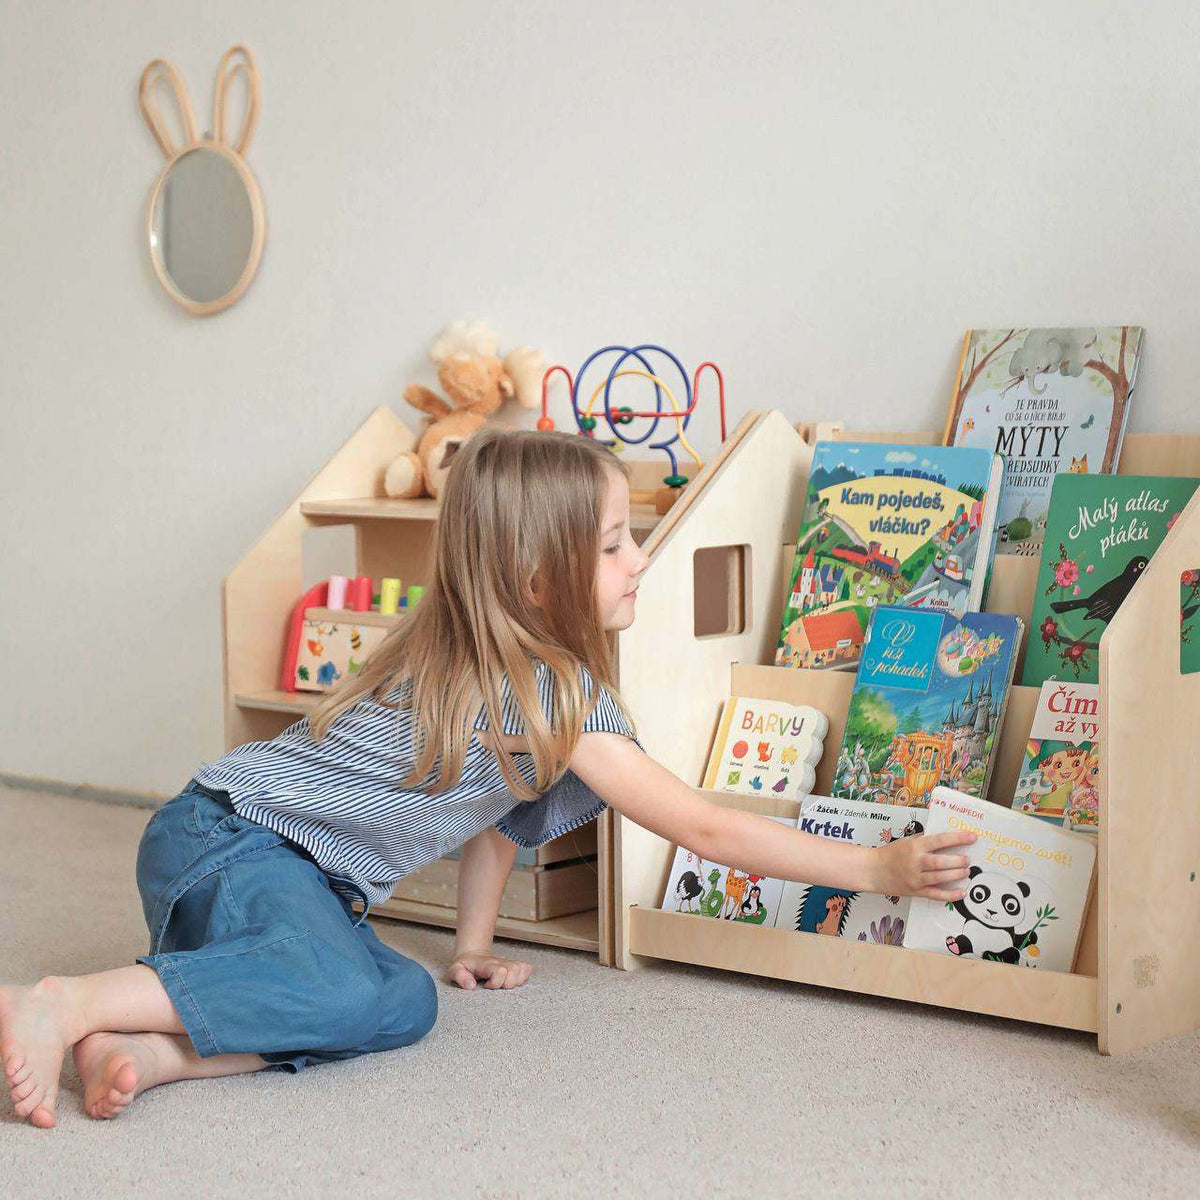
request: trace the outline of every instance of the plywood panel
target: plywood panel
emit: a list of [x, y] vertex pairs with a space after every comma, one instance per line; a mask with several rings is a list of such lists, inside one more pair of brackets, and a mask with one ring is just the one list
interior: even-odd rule
[[[647, 542], [650, 564], [640, 584], [637, 621], [619, 636], [618, 661], [621, 690], [638, 723], [640, 737], [650, 755], [689, 782], [699, 782], [724, 695], [731, 660], [760, 661], [773, 653], [777, 632], [764, 617], [762, 603], [783, 589], [779, 546], [795, 535], [811, 453], [785, 418], [777, 412], [749, 414]], [[724, 637], [695, 638], [692, 625], [695, 606], [693, 559], [697, 550], [730, 545], [749, 546], [749, 604], [744, 631]], [[646, 903], [660, 884], [662, 839], [622, 818], [617, 819], [613, 843], [621, 865], [614, 878], [619, 962], [633, 965], [621, 949], [625, 942], [624, 915], [630, 903]]]
[[1011, 966], [777, 929], [759, 928], [690, 915], [636, 908], [630, 913], [631, 949], [636, 954], [945, 1007], [1087, 1031], [1095, 1031], [1097, 979], [1077, 974], [1015, 969]]
[[1199, 491], [1156, 553], [1105, 632], [1100, 643], [1101, 720], [1106, 736], [1101, 765], [1101, 834], [1099, 862], [1100, 928], [1100, 1047], [1105, 1052], [1118, 1053], [1200, 1027], [1200, 879], [1200, 806], [1197, 802], [1196, 746], [1200, 745], [1200, 674], [1180, 674], [1180, 573], [1200, 565], [1200, 495]]

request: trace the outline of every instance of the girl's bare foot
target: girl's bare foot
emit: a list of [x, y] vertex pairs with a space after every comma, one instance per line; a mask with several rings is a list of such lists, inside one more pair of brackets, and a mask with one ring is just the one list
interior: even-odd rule
[[159, 1032], [129, 1033], [97, 1032], [84, 1037], [74, 1045], [73, 1056], [77, 1071], [85, 1087], [84, 1108], [91, 1117], [108, 1120], [121, 1114], [138, 1094], [156, 1085], [187, 1079], [210, 1078], [262, 1070], [269, 1064], [257, 1054], [233, 1053], [200, 1058], [187, 1036]]
[[72, 1052], [77, 1071], [85, 1088], [84, 1107], [90, 1117], [109, 1120], [123, 1113], [136, 1095], [158, 1084], [185, 1077], [178, 1043], [185, 1039], [162, 1033], [146, 1033], [132, 1034], [100, 1032], [88, 1035], [75, 1044]]
[[81, 1019], [76, 996], [68, 978], [48, 977], [31, 986], [0, 986], [0, 1058], [16, 1114], [40, 1128], [54, 1127], [61, 1066], [66, 1050], [80, 1035]]

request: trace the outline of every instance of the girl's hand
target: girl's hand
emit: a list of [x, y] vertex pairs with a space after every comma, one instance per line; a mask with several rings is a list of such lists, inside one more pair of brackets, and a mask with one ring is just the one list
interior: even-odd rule
[[870, 853], [875, 879], [870, 891], [885, 894], [917, 896], [952, 902], [962, 898], [966, 891], [951, 885], [968, 877], [969, 859], [963, 855], [940, 854], [936, 852], [949, 847], [971, 844], [977, 840], [976, 834], [959, 832], [915, 836], [896, 840]]
[[446, 977], [448, 981], [466, 990], [474, 989], [480, 981], [487, 989], [510, 989], [524, 985], [534, 970], [530, 963], [502, 958], [486, 953], [468, 951], [459, 954], [449, 968]]

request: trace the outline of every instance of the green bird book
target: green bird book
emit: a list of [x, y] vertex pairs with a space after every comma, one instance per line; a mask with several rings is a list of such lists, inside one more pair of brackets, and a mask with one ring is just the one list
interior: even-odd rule
[[1200, 482], [1187, 477], [1066, 475], [1055, 478], [1046, 527], [1046, 537], [1036, 585], [1029, 637], [1021, 683], [1036, 688], [1051, 678], [1098, 684], [1098, 650], [1100, 638]]

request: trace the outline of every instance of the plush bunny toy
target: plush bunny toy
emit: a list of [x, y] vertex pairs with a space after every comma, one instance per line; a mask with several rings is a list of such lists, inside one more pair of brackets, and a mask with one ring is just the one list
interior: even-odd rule
[[497, 355], [498, 335], [481, 322], [460, 320], [449, 325], [432, 345], [429, 355], [438, 368], [438, 380], [449, 399], [449, 403], [424, 386], [412, 384], [405, 389], [404, 400], [432, 418], [415, 451], [401, 454], [390, 464], [385, 475], [385, 490], [390, 497], [404, 498], [438, 495], [455, 453], [511, 397], [524, 408], [532, 409], [540, 405], [540, 386], [545, 367], [544, 354], [524, 346], [514, 349], [502, 360]]

